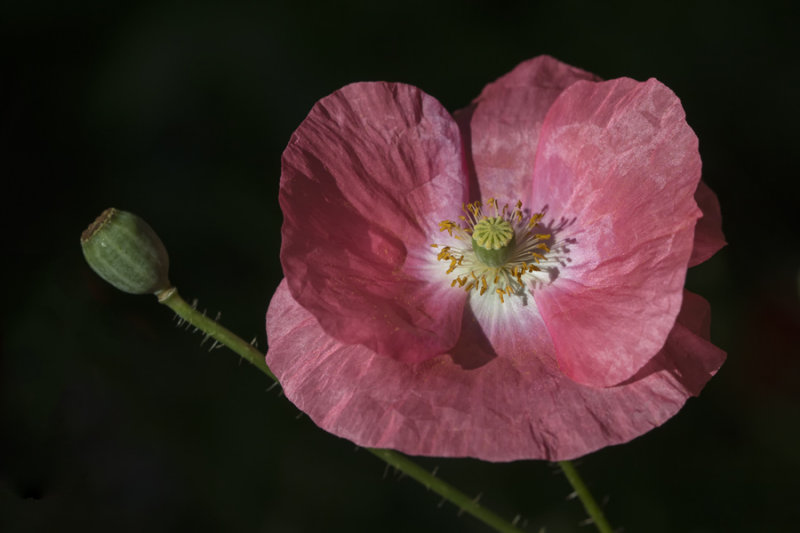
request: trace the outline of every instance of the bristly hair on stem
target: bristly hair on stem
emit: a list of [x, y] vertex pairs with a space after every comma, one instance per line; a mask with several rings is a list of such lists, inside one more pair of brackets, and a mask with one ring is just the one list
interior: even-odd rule
[[599, 506], [574, 466], [570, 461], [558, 461], [558, 464], [561, 468], [567, 479], [573, 488], [574, 492], [581, 501], [589, 517], [582, 525], [587, 525], [593, 522], [601, 533], [613, 533], [613, 529], [604, 514], [601, 507]]

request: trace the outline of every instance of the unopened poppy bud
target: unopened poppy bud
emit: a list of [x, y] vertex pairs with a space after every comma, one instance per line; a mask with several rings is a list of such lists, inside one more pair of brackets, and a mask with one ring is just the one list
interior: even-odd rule
[[102, 278], [117, 288], [125, 292], [136, 294], [156, 293], [170, 287], [168, 276], [169, 259], [165, 247], [155, 232], [146, 222], [134, 214], [109, 207], [81, 234], [81, 244], [85, 258], [93, 270]]

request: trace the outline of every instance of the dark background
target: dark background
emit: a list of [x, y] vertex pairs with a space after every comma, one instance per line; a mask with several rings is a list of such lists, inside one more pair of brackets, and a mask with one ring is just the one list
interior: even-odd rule
[[[789, 531], [797, 527], [800, 468], [800, 341], [797, 166], [798, 120], [797, 10], [747, 2], [480, 2], [463, 0], [434, 2], [255, 2], [202, 3], [12, 2], [0, 14], [0, 171], [2, 178], [4, 265], [0, 383], [0, 528], [4, 531], [486, 531], [485, 527], [407, 479], [398, 479], [373, 456], [318, 429], [272, 389], [269, 380], [227, 351], [200, 347], [201, 336], [176, 328], [172, 313], [151, 298], [121, 294], [99, 280], [83, 262], [78, 235], [107, 206], [140, 213], [158, 231], [171, 253], [173, 283], [212, 315], [222, 310], [222, 322], [265, 349], [264, 314], [280, 277], [278, 186], [281, 150], [315, 101], [345, 84], [365, 80], [403, 81], [420, 86], [452, 111], [465, 105], [488, 83], [523, 60], [545, 52], [604, 77], [659, 78], [681, 97], [690, 123], [700, 138], [705, 178], [720, 197], [729, 247], [689, 274], [688, 286], [712, 301], [714, 341], [730, 355], [717, 377], [670, 422], [628, 444], [598, 451], [578, 463], [598, 498], [608, 497], [607, 516], [626, 531]], [[544, 461], [491, 464], [473, 460], [419, 460], [508, 519], [520, 513], [531, 531], [573, 531], [585, 516], [563, 477]]]

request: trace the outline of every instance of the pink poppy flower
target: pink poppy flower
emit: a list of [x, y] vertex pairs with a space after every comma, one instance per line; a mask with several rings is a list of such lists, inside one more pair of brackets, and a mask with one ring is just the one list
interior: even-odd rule
[[413, 86], [394, 83], [354, 83], [319, 101], [293, 135], [283, 155], [279, 197], [284, 216], [281, 256], [285, 277], [271, 301], [267, 316], [268, 364], [279, 379], [287, 397], [324, 429], [362, 446], [396, 449], [409, 454], [472, 457], [495, 461], [573, 458], [608, 445], [625, 442], [664, 423], [703, 387], [724, 361], [725, 354], [710, 343], [708, 302], [683, 289], [687, 267], [703, 262], [724, 245], [719, 207], [714, 193], [700, 181], [701, 167], [697, 138], [686, 122], [679, 99], [659, 81], [605, 80], [544, 55], [525, 62], [487, 87], [469, 107], [452, 115], [436, 100]]

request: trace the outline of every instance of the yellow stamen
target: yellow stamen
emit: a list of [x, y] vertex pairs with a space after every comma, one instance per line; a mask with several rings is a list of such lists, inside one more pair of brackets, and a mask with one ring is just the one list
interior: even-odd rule
[[544, 214], [542, 213], [538, 213], [534, 215], [533, 215], [530, 220], [528, 224], [528, 228], [530, 229], [536, 226], [541, 219], [543, 218]]
[[526, 216], [521, 200], [511, 204], [502, 204], [495, 198], [487, 198], [485, 205], [478, 201], [462, 204], [462, 213], [457, 219], [439, 221], [439, 229], [459, 241], [452, 247], [441, 244], [430, 244], [437, 252], [437, 260], [447, 261], [446, 274], [454, 274], [450, 287], [458, 287], [469, 293], [474, 290], [479, 295], [494, 292], [504, 304], [505, 298], [524, 291], [531, 275], [542, 271], [538, 264], [548, 259], [551, 249], [548, 244], [551, 234], [535, 233], [535, 228], [543, 217], [542, 212]]
[[453, 234], [453, 230], [458, 228], [455, 222], [448, 220], [443, 220], [439, 224], [440, 231], [447, 231], [450, 236], [454, 235]]

